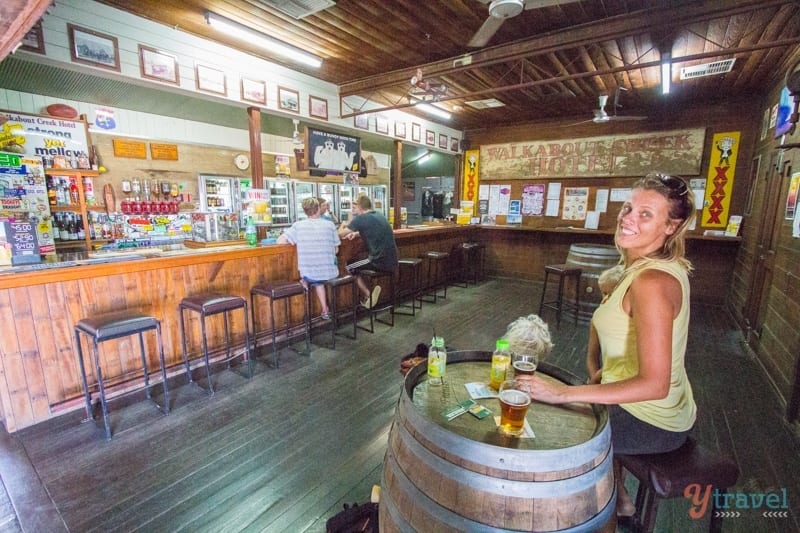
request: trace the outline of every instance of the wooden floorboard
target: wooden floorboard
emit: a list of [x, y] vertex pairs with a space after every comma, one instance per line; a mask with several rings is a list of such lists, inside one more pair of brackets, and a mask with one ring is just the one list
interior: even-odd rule
[[[133, 399], [112, 401], [111, 414], [114, 438], [105, 442], [100, 420], [83, 422], [83, 412], [78, 410], [0, 439], [0, 446], [7, 468], [0, 472], [9, 500], [0, 499], [0, 532], [38, 531], [25, 524], [37, 524], [32, 507], [19, 504], [34, 495], [47, 504], [65, 531], [127, 531], [324, 532], [325, 522], [347, 504], [368, 502], [372, 486], [379, 484], [389, 431], [403, 379], [398, 371], [400, 357], [437, 334], [444, 336], [449, 350], [491, 349], [513, 319], [537, 311], [541, 284], [495, 279], [467, 288], [449, 288], [447, 300], [425, 305], [416, 317], [396, 315], [394, 328], [378, 323], [374, 335], [359, 330], [357, 341], [337, 336], [337, 350], [332, 350], [328, 331], [317, 331], [311, 356], [300, 355], [289, 347], [281, 349], [279, 369], [270, 367], [271, 348], [261, 348], [255, 376], [251, 381], [224, 369], [213, 376], [219, 391], [211, 397], [195, 385], [176, 380], [171, 389], [172, 414], [164, 416], [148, 401]], [[687, 366], [700, 410], [694, 435], [705, 445], [736, 458], [743, 473], [735, 490], [744, 494], [788, 490], [790, 511], [786, 518], [764, 518], [758, 510], [743, 510], [740, 517], [724, 519], [724, 532], [793, 531], [800, 529], [800, 451], [797, 426], [783, 421], [783, 407], [722, 308], [693, 307]], [[586, 324], [575, 326], [567, 315], [556, 329], [553, 315], [547, 313], [555, 346], [549, 361], [585, 379]], [[708, 519], [690, 520], [687, 500], [677, 499], [661, 503], [656, 531], [707, 531]], [[637, 483], [629, 478], [628, 486], [633, 491]], [[201, 370], [194, 377], [204, 382]], [[617, 531], [630, 531], [622, 523]]]

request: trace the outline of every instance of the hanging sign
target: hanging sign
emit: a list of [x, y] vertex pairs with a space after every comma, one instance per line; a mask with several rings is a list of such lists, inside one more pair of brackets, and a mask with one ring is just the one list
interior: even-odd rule
[[[480, 150], [467, 150], [464, 155], [464, 169], [462, 187], [462, 201], [466, 201], [473, 202], [473, 206], [477, 205], [479, 182], [479, 164]], [[472, 216], [474, 213], [474, 206]]]
[[714, 134], [712, 141], [712, 153], [709, 159], [709, 164], [702, 215], [701, 227], [714, 228], [726, 228], [728, 220], [731, 194], [735, 174], [736, 162], [739, 146], [740, 132], [725, 132]]

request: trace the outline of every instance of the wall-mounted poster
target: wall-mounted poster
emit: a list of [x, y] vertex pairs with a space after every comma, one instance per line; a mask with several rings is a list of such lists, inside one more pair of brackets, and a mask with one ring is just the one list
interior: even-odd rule
[[311, 128], [306, 128], [308, 137], [308, 164], [310, 168], [322, 169], [337, 173], [348, 171], [359, 171], [361, 158], [361, 143], [360, 138], [336, 133], [328, 132]]
[[736, 164], [740, 141], [740, 131], [718, 133], [713, 136], [703, 207], [701, 223], [701, 227], [712, 228], [726, 228], [730, 209], [731, 196], [736, 169]]

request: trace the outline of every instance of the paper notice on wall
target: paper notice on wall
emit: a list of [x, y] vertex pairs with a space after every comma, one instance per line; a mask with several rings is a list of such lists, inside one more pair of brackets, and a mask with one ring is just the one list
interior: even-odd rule
[[547, 201], [545, 215], [552, 217], [557, 217], [559, 213], [560, 205], [560, 199], [548, 199]]
[[596, 230], [599, 228], [599, 221], [600, 211], [587, 211], [586, 216], [584, 227], [585, 229]]
[[612, 188], [610, 192], [610, 202], [616, 202], [621, 203], [627, 201], [631, 194], [631, 189], [621, 188]]
[[490, 185], [489, 196], [489, 208], [488, 213], [490, 216], [507, 215], [509, 207], [511, 189], [511, 185]]
[[585, 220], [586, 216], [588, 200], [588, 187], [567, 187], [564, 191], [564, 204], [562, 214], [562, 220]]
[[607, 211], [608, 206], [609, 190], [607, 189], [598, 189], [596, 193], [595, 210], [599, 213]]
[[528, 184], [523, 186], [521, 214], [524, 216], [542, 216], [544, 209], [544, 200], [545, 188], [544, 184]]
[[547, 195], [547, 200], [556, 200], [560, 199], [561, 193], [561, 183], [557, 183], [553, 182], [548, 184]]

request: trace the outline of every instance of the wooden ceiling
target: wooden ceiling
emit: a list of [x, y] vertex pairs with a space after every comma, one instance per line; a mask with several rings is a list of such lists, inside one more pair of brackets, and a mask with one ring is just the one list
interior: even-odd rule
[[[334, 5], [297, 20], [268, 5], [281, 0], [99, 0], [105, 4], [246, 51], [338, 85], [344, 102], [342, 117], [364, 112], [363, 103], [367, 98], [385, 109], [399, 108], [408, 111], [412, 94], [428, 99], [438, 98], [440, 104], [454, 111], [448, 124], [457, 129], [471, 130], [536, 121], [591, 120], [600, 95], [611, 95], [606, 111], [613, 114], [613, 98], [619, 86], [627, 91], [620, 93], [618, 115], [664, 116], [674, 106], [762, 95], [800, 56], [800, 2], [791, 0], [583, 0], [528, 10], [505, 20], [485, 48], [469, 48], [468, 43], [488, 17], [488, 0], [338, 0]], [[204, 22], [208, 10], [323, 57], [323, 67], [314, 69], [292, 64], [239, 40], [219, 34]], [[680, 68], [735, 58], [731, 72], [681, 81]], [[673, 57], [671, 94], [661, 95], [660, 60], [666, 51]], [[491, 109], [474, 109], [465, 102], [493, 98], [506, 105]], [[429, 87], [444, 89], [425, 93], [409, 82], [419, 68]], [[294, 0], [309, 5], [317, 0]]]

